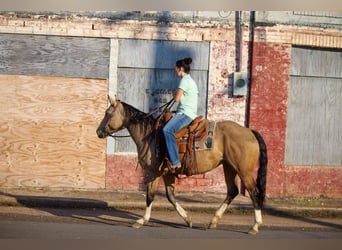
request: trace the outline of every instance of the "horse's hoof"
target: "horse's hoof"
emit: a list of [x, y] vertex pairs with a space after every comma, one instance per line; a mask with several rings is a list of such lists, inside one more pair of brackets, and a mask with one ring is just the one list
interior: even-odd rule
[[219, 218], [220, 217], [214, 216], [211, 221], [208, 227], [208, 229], [215, 229], [217, 226], [219, 219]]
[[253, 228], [251, 228], [248, 232], [248, 234], [253, 235], [255, 235], [259, 232], [257, 231]]
[[133, 228], [137, 228], [138, 229], [142, 227], [144, 225], [138, 222], [135, 222], [132, 226]]
[[217, 224], [215, 223], [210, 223], [208, 227], [208, 229], [215, 229], [217, 226]]
[[189, 228], [192, 228], [192, 219], [190, 216], [186, 221], [187, 224]]

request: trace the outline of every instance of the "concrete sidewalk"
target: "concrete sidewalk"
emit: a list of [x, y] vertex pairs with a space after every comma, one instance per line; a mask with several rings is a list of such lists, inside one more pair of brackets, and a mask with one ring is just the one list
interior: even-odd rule
[[[146, 196], [144, 191], [118, 191], [98, 190], [94, 191], [86, 190], [43, 189], [8, 189], [0, 188], [0, 221], [18, 221], [59, 222], [74, 223], [76, 219], [79, 222], [91, 222], [129, 226], [133, 225], [134, 221], [144, 214]], [[267, 199], [265, 208], [263, 212], [263, 221], [262, 230], [298, 231], [327, 231], [342, 232], [342, 216], [341, 199], [332, 199], [322, 197], [314, 199]], [[195, 227], [200, 228], [206, 228], [216, 210], [224, 199], [226, 194], [196, 192], [176, 193], [176, 198], [183, 208], [189, 212]], [[226, 212], [228, 216], [223, 216], [219, 224], [220, 229], [247, 231], [250, 227], [254, 220], [254, 212], [250, 198], [239, 194], [233, 201]], [[174, 224], [185, 225], [173, 207], [168, 201], [164, 193], [160, 192], [156, 195], [153, 207], [153, 214], [149, 225], [165, 225], [169, 223]]]
[[[136, 191], [80, 190], [52, 189], [38, 189], [30, 188], [12, 189], [0, 188], [0, 206], [48, 207], [69, 208], [106, 208], [110, 207], [115, 208], [140, 208], [144, 210], [146, 197], [144, 191]], [[270, 214], [287, 214], [290, 216], [297, 215], [313, 217], [323, 217], [342, 218], [342, 199], [334, 199], [323, 197], [309, 199], [267, 199], [264, 212]], [[176, 193], [176, 200], [187, 210], [208, 211], [215, 211], [225, 198], [225, 194], [198, 192], [185, 192]], [[251, 201], [248, 196], [239, 195], [233, 201], [229, 207], [230, 212], [240, 214], [254, 213]], [[153, 205], [153, 209], [173, 209], [163, 192], [159, 192], [156, 196]]]

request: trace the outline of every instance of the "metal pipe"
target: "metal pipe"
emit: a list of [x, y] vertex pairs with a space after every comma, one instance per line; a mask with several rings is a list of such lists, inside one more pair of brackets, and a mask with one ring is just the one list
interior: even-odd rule
[[253, 62], [252, 64], [253, 58], [253, 54], [254, 38], [255, 18], [255, 11], [251, 11], [250, 14], [249, 33], [249, 37], [248, 56], [248, 65], [247, 69], [248, 73], [248, 81], [249, 83], [247, 88], [246, 103], [245, 122], [245, 127], [249, 127], [250, 115], [250, 95], [252, 83], [252, 76]]

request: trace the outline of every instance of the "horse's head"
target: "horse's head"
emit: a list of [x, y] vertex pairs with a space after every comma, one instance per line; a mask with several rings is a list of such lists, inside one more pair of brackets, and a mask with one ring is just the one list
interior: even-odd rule
[[104, 138], [124, 128], [124, 115], [122, 103], [115, 97], [113, 98], [109, 96], [108, 96], [110, 104], [110, 105], [106, 110], [105, 115], [96, 131], [97, 134], [99, 138]]

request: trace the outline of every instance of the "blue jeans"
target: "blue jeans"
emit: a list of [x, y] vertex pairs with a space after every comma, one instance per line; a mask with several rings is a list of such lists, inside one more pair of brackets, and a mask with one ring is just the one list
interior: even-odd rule
[[164, 125], [163, 132], [164, 136], [169, 159], [172, 165], [180, 164], [180, 162], [178, 156], [178, 148], [176, 143], [176, 139], [174, 135], [174, 133], [183, 127], [191, 123], [192, 119], [186, 115], [184, 114], [175, 114], [168, 122], [165, 126]]

